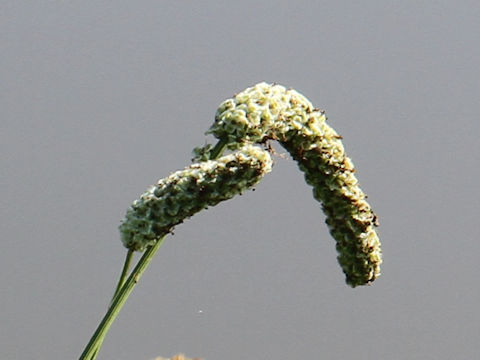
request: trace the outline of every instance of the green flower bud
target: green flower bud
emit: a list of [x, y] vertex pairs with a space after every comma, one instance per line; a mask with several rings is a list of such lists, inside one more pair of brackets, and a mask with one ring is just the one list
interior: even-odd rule
[[258, 183], [265, 174], [271, 171], [272, 161], [269, 153], [255, 146], [247, 145], [236, 152], [222, 157], [215, 161], [211, 160], [193, 164], [183, 170], [175, 172], [166, 178], [160, 180], [133, 202], [127, 211], [125, 218], [119, 228], [121, 233], [121, 239], [125, 247], [132, 250], [143, 251], [147, 246], [152, 245], [162, 237], [172, 231], [173, 227], [201, 210], [233, 197]]
[[300, 168], [305, 174], [306, 182], [313, 187], [314, 198], [322, 203], [322, 207], [327, 217], [326, 222], [332, 235], [337, 242], [338, 260], [346, 276], [346, 282], [353, 287], [369, 283], [380, 275], [381, 253], [379, 240], [375, 230], [376, 216], [365, 199], [365, 195], [359, 187], [352, 161], [346, 156], [340, 136], [326, 122], [325, 112], [315, 108], [305, 97], [294, 90], [288, 90], [282, 86], [260, 83], [223, 102], [217, 110], [214, 123], [208, 131], [216, 137], [228, 142], [227, 148], [235, 149], [246, 143], [263, 143], [269, 139], [278, 140], [297, 162]]

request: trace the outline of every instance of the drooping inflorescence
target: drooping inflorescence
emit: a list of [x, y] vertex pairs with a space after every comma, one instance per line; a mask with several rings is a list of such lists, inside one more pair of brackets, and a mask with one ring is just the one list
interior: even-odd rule
[[[263, 143], [268, 140], [278, 140], [296, 161], [305, 175], [306, 182], [313, 187], [314, 198], [322, 203], [322, 207], [327, 217], [326, 221], [332, 235], [337, 242], [338, 260], [346, 276], [346, 282], [353, 287], [370, 283], [380, 275], [381, 253], [379, 240], [375, 230], [376, 216], [365, 199], [365, 195], [359, 187], [355, 175], [352, 161], [346, 156], [341, 138], [326, 122], [325, 113], [312, 105], [309, 100], [294, 90], [288, 90], [282, 86], [260, 83], [221, 103], [217, 111], [214, 123], [207, 132], [224, 142], [229, 149], [234, 150], [249, 143]], [[194, 152], [198, 158], [207, 158], [213, 146], [207, 145], [202, 148], [196, 148]]]
[[[194, 149], [194, 164], [161, 180], [133, 203], [120, 227], [123, 243], [128, 249], [141, 251], [172, 230], [174, 226], [206, 207], [228, 199], [254, 185], [271, 169], [271, 159], [268, 153], [252, 145], [263, 144], [269, 140], [276, 140], [287, 150], [303, 172], [307, 183], [313, 187], [313, 197], [321, 203], [331, 235], [336, 240], [339, 262], [346, 276], [346, 282], [353, 287], [370, 283], [380, 275], [381, 254], [380, 243], [375, 228], [377, 224], [376, 216], [366, 200], [366, 196], [359, 187], [352, 161], [346, 156], [340, 136], [326, 122], [325, 113], [312, 105], [309, 100], [295, 90], [272, 84], [260, 83], [222, 102], [217, 111], [214, 123], [206, 133], [214, 135], [220, 141], [215, 147], [210, 144]], [[232, 154], [216, 159], [224, 148], [231, 150]]]
[[129, 250], [142, 251], [148, 246], [152, 245], [162, 237], [172, 231], [173, 227], [199, 211], [209, 206], [213, 206], [238, 194], [257, 184], [265, 174], [271, 171], [272, 161], [269, 153], [258, 147], [246, 145], [234, 153], [222, 157], [217, 160], [211, 160], [193, 164], [185, 169], [174, 173], [159, 181], [144, 193], [130, 206], [120, 228], [122, 242]]

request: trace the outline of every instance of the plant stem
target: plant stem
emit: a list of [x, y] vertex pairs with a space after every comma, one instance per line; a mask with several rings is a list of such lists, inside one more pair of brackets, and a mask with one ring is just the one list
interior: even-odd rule
[[227, 140], [223, 139], [220, 139], [212, 150], [210, 154], [210, 160], [214, 160], [221, 156], [227, 146]]
[[114, 297], [110, 307], [86, 347], [79, 359], [80, 360], [94, 360], [105, 335], [109, 329], [136, 284], [139, 280], [148, 265], [153, 258], [155, 254], [162, 244], [165, 237], [164, 235], [153, 245], [148, 247], [132, 272], [121, 288]]
[[111, 305], [115, 297], [118, 293], [124, 284], [130, 267], [134, 252], [131, 248], [127, 252], [126, 258], [124, 264], [121, 275], [116, 288], [110, 304]]
[[[114, 299], [121, 289], [125, 282], [130, 267], [134, 252], [133, 250], [129, 249], [126, 256], [121, 274], [114, 293], [110, 302], [109, 307], [112, 305]], [[96, 358], [96, 354], [99, 348], [102, 346], [106, 333], [104, 333], [102, 337], [98, 339], [98, 340], [95, 345], [95, 352], [93, 353], [91, 358], [92, 360]]]

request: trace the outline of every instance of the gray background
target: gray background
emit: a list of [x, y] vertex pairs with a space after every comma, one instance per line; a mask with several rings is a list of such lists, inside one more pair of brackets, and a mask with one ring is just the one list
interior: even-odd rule
[[299, 90], [317, 106], [326, 109], [330, 124], [343, 136], [346, 150], [354, 161], [361, 184], [380, 219], [384, 258], [382, 275], [372, 286], [353, 289], [346, 286], [319, 206], [293, 160], [277, 157], [274, 170], [251, 192], [199, 214], [178, 227], [162, 247], [110, 331], [99, 359], [149, 359], [181, 352], [211, 360], [316, 358], [329, 359], [473, 359], [478, 356], [480, 327], [478, 278], [479, 150], [479, 30], [480, 6], [477, 1], [280, 1], [241, 1], [2, 1], [0, 5], [1, 57], [1, 236], [0, 359], [77, 359], [103, 315], [126, 254], [116, 230], [129, 204], [154, 181], [189, 164], [192, 148], [211, 140], [203, 135], [221, 101], [259, 81], [276, 82]]

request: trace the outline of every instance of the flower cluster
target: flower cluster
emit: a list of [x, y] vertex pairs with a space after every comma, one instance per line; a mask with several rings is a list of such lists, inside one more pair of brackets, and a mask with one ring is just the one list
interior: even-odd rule
[[[217, 110], [214, 123], [207, 132], [221, 141], [214, 147], [210, 144], [194, 149], [194, 164], [161, 180], [131, 205], [120, 228], [124, 245], [130, 249], [141, 251], [172, 230], [174, 226], [202, 209], [232, 197], [257, 183], [271, 168], [270, 155], [252, 144], [262, 144], [269, 140], [277, 140], [291, 155], [305, 175], [306, 182], [313, 187], [314, 198], [320, 201], [327, 217], [326, 222], [337, 244], [338, 260], [346, 276], [346, 282], [353, 287], [370, 283], [380, 275], [381, 254], [380, 243], [376, 231], [377, 219], [358, 184], [353, 163], [346, 155], [340, 136], [327, 124], [325, 113], [314, 107], [304, 96], [292, 89], [287, 89], [280, 85], [260, 83], [223, 102]], [[214, 159], [225, 147], [235, 152], [216, 160]]]
[[318, 110], [304, 96], [292, 89], [288, 90], [279, 85], [271, 85], [264, 83], [260, 83], [250, 88], [221, 103], [216, 113], [215, 122], [207, 132], [212, 134], [219, 139], [227, 139], [231, 147], [237, 147], [244, 142], [261, 143], [269, 139], [284, 141], [296, 132], [305, 128], [311, 113]]
[[338, 260], [346, 276], [346, 282], [353, 287], [366, 284], [376, 279], [380, 274], [381, 255], [380, 244], [375, 228], [377, 221], [376, 216], [365, 199], [365, 195], [358, 185], [358, 181], [354, 174], [354, 169], [351, 160], [344, 155], [343, 148], [338, 140], [328, 147], [322, 146], [322, 140], [306, 137], [293, 138], [289, 141], [283, 144], [298, 164], [300, 169], [305, 173], [306, 182], [313, 187], [313, 197], [322, 203], [322, 208], [327, 217], [326, 221], [331, 233], [337, 244]]
[[124, 245], [130, 250], [143, 251], [147, 246], [152, 245], [162, 237], [172, 231], [173, 227], [192, 215], [209, 206], [213, 206], [242, 192], [258, 183], [265, 174], [271, 171], [272, 161], [269, 153], [257, 147], [250, 145], [246, 145], [234, 153], [222, 157], [217, 160], [210, 160], [193, 164], [184, 170], [178, 171], [161, 180], [141, 195], [139, 199], [135, 200], [128, 210], [125, 218], [120, 226], [121, 238]]
[[[341, 138], [326, 122], [326, 117], [324, 112], [314, 107], [305, 97], [294, 90], [289, 90], [280, 85], [261, 83], [247, 89], [222, 103], [217, 110], [214, 123], [208, 131], [226, 144], [229, 149], [235, 150], [249, 143], [263, 143], [270, 139], [278, 141], [298, 163], [299, 167], [305, 174], [306, 182], [312, 186], [315, 199], [322, 203], [322, 207], [327, 217], [326, 221], [332, 235], [337, 242], [338, 260], [346, 276], [347, 283], [353, 287], [370, 283], [380, 275], [381, 253], [379, 240], [375, 230], [376, 216], [365, 199], [365, 195], [359, 187], [352, 161], [346, 156]], [[197, 158], [207, 158], [212, 145], [194, 149]]]

